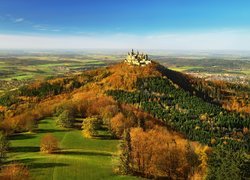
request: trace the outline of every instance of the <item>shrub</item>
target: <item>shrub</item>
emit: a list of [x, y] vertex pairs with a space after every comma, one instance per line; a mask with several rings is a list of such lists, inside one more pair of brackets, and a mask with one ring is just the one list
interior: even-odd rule
[[54, 152], [59, 149], [58, 142], [58, 140], [51, 134], [47, 134], [43, 136], [41, 140], [40, 147], [40, 151], [42, 152], [49, 153], [49, 154]]
[[82, 129], [83, 129], [82, 132], [84, 136], [85, 137], [90, 138], [94, 136], [97, 136], [98, 134], [98, 132], [96, 130], [100, 127], [100, 123], [101, 123], [98, 118], [94, 117], [89, 117], [91, 118], [86, 118], [83, 120]]
[[29, 171], [25, 165], [18, 163], [13, 163], [9, 165], [8, 165], [3, 168], [1, 172], [0, 179], [7, 180], [26, 180], [30, 179], [30, 175]]
[[66, 110], [62, 112], [59, 116], [56, 121], [56, 124], [61, 127], [68, 128], [72, 127], [74, 123], [74, 118], [71, 114], [70, 111]]

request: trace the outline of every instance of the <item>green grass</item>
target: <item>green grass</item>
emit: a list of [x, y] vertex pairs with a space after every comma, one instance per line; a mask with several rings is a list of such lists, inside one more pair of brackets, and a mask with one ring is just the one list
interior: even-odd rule
[[[113, 173], [113, 157], [116, 152], [119, 141], [117, 140], [97, 138], [93, 139], [87, 139], [82, 136], [80, 130], [70, 130], [57, 128], [53, 119], [54, 118], [48, 118], [41, 121], [39, 125], [39, 128], [36, 133], [28, 133], [18, 134], [11, 137], [11, 149], [9, 155], [9, 161], [15, 161], [27, 164], [30, 170], [32, 178], [40, 180], [48, 180], [53, 179], [57, 180], [72, 179], [86, 180], [105, 179], [136, 179], [135, 177], [123, 176], [119, 176]], [[39, 146], [41, 138], [45, 133], [52, 133], [60, 142], [60, 146], [61, 150], [57, 153], [48, 155], [39, 152]]]
[[180, 67], [169, 67], [169, 69], [176, 71], [182, 72], [194, 69], [202, 68], [204, 67], [194, 66], [182, 66]]

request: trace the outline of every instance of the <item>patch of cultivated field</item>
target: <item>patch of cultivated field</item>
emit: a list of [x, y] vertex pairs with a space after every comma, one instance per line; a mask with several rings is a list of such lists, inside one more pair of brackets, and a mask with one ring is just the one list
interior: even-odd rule
[[195, 69], [202, 68], [204, 67], [201, 67], [197, 66], [198, 67], [193, 66], [183, 66], [179, 67], [169, 67], [169, 69], [176, 71], [177, 71], [181, 72], [190, 70]]
[[241, 72], [247, 75], [250, 75], [250, 70], [242, 70]]
[[16, 57], [16, 59], [6, 59], [0, 60], [0, 79], [3, 80], [10, 80], [15, 79], [17, 80], [36, 79], [37, 76], [45, 77], [49, 76], [53, 76], [63, 74], [70, 71], [74, 71], [80, 69], [87, 69], [99, 66], [105, 66], [108, 62], [103, 59], [98, 59], [88, 58], [88, 59], [81, 57], [83, 58], [66, 58], [39, 56], [35, 57], [32, 56], [28, 57]]
[[[34, 133], [19, 134], [11, 137], [11, 151], [9, 154], [9, 161], [13, 160], [16, 162], [21, 162], [27, 164], [30, 170], [32, 178], [38, 180], [48, 180], [53, 179], [57, 180], [72, 179], [86, 180], [105, 179], [135, 179], [134, 177], [124, 176], [119, 176], [113, 173], [113, 157], [116, 152], [119, 141], [106, 138], [87, 139], [82, 136], [80, 130], [71, 129], [73, 130], [62, 129], [57, 127], [53, 118], [48, 118], [41, 121], [40, 122], [38, 130]], [[61, 150], [54, 154], [44, 154], [39, 152], [39, 146], [41, 138], [45, 133], [52, 133], [59, 141]]]

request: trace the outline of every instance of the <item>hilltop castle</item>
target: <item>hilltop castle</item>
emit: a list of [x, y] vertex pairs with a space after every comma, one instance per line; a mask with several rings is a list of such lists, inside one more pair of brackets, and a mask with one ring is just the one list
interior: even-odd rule
[[151, 64], [151, 60], [149, 59], [147, 54], [145, 54], [141, 53], [141, 55], [137, 50], [137, 54], [136, 52], [135, 54], [133, 48], [131, 53], [128, 53], [128, 54], [125, 60], [125, 63], [132, 64], [130, 65], [144, 66], [150, 64]]

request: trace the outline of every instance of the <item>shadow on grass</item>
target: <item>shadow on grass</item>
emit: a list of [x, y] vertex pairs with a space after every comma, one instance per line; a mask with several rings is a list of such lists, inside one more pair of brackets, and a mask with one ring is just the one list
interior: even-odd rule
[[82, 128], [82, 124], [80, 123], [74, 123], [73, 128], [76, 129], [81, 130]]
[[20, 146], [18, 147], [10, 147], [10, 152], [39, 152], [40, 150], [40, 148], [35, 146]]
[[68, 164], [62, 163], [31, 163], [29, 166], [30, 169], [46, 168], [50, 168], [59, 167], [68, 166]]
[[44, 163], [36, 162], [34, 162], [40, 159], [26, 158], [25, 159], [17, 160], [18, 161], [14, 161], [12, 162], [18, 163], [22, 163], [27, 165], [29, 169], [47, 168], [60, 167], [64, 166], [68, 166], [68, 164], [62, 163], [56, 163], [50, 162], [52, 163], [48, 162]]
[[13, 135], [12, 135], [8, 138], [11, 140], [17, 140], [30, 139], [35, 138], [35, 135], [31, 134], [15, 134]]
[[69, 155], [78, 155], [93, 156], [112, 156], [112, 154], [103, 152], [92, 152], [76, 151], [59, 151], [54, 154]]
[[39, 129], [35, 131], [38, 133], [51, 133], [62, 132], [66, 132], [69, 130], [65, 130], [61, 129], [63, 130], [57, 129]]
[[105, 140], [110, 140], [114, 139], [114, 137], [110, 135], [98, 135], [94, 137], [94, 138], [102, 140], [102, 139]]
[[9, 161], [9, 163], [13, 162], [18, 163], [27, 164], [25, 165], [30, 164], [35, 161], [34, 160], [33, 158], [24, 158], [26, 159], [22, 159], [11, 161]]

